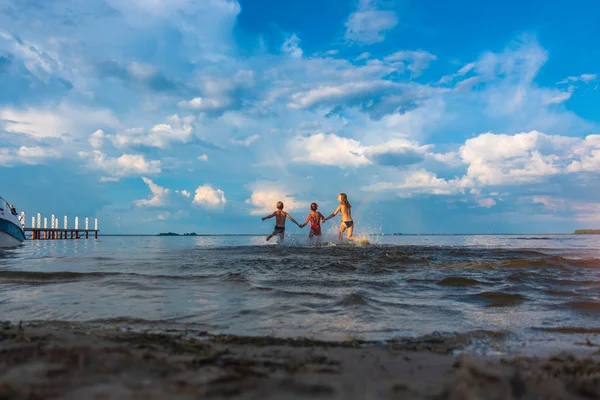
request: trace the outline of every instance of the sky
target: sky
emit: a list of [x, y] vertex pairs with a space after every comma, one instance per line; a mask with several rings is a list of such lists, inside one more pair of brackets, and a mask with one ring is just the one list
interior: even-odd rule
[[512, 233], [567, 232], [580, 228], [600, 228], [600, 44], [599, 3], [591, 0], [552, 1], [398, 0], [85, 0], [0, 0], [0, 195], [27, 214], [27, 226], [34, 214], [97, 218], [102, 233], [270, 233], [272, 221], [261, 222], [280, 199], [291, 216], [304, 221], [313, 200], [326, 216], [337, 207], [337, 193], [346, 192], [352, 205], [357, 233]]

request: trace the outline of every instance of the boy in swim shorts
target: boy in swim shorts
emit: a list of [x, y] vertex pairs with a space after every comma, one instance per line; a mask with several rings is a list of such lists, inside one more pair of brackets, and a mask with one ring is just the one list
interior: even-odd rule
[[283, 202], [279, 201], [276, 206], [277, 210], [272, 213], [272, 214], [262, 218], [263, 221], [270, 218], [275, 217], [276, 219], [276, 223], [273, 232], [265, 239], [268, 241], [274, 236], [278, 234], [281, 240], [284, 241], [285, 226], [286, 218], [288, 218], [297, 225], [300, 226], [295, 219], [294, 219], [287, 213], [283, 211], [284, 206]]

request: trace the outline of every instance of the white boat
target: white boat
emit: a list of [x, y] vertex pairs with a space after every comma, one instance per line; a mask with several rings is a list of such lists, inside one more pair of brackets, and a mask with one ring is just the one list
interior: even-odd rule
[[0, 196], [0, 248], [11, 248], [19, 246], [25, 239], [25, 234], [16, 210], [4, 199]]

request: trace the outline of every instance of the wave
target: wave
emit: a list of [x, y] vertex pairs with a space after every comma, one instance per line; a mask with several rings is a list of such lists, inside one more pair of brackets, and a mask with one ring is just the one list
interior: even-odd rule
[[531, 329], [539, 331], [556, 333], [573, 334], [600, 334], [600, 328], [573, 327], [535, 327]]
[[445, 286], [472, 286], [480, 284], [484, 284], [485, 283], [474, 279], [463, 277], [457, 277], [451, 276], [443, 279], [437, 282], [438, 285]]
[[499, 291], [495, 292], [483, 292], [469, 296], [472, 298], [478, 300], [483, 300], [489, 303], [488, 306], [508, 306], [517, 305], [527, 300], [527, 297], [517, 293], [510, 293]]
[[572, 302], [567, 303], [567, 307], [574, 309], [579, 310], [600, 311], [600, 302], [590, 301], [574, 301]]
[[337, 306], [349, 307], [358, 306], [366, 306], [369, 302], [368, 298], [358, 293], [351, 293], [335, 303], [334, 305]]
[[42, 284], [66, 283], [71, 282], [118, 277], [128, 277], [148, 279], [177, 280], [193, 280], [209, 278], [213, 276], [201, 275], [163, 275], [145, 274], [131, 273], [109, 272], [78, 272], [64, 271], [52, 272], [30, 271], [0, 271], [0, 283], [11, 283], [16, 282], [33, 284], [37, 283]]

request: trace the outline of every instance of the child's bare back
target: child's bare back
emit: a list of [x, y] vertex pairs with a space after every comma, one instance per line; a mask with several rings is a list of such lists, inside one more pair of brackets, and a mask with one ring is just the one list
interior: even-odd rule
[[298, 225], [297, 221], [290, 216], [290, 215], [283, 211], [284, 205], [280, 200], [277, 204], [277, 210], [270, 215], [262, 218], [263, 221], [270, 218], [275, 217], [276, 219], [276, 223], [273, 231], [266, 239], [268, 242], [274, 235], [278, 235], [282, 241], [284, 239], [286, 218], [288, 218]]
[[281, 210], [277, 210], [273, 213], [276, 219], [276, 226], [283, 227], [285, 227], [286, 217], [287, 219], [288, 214], [285, 212]]

